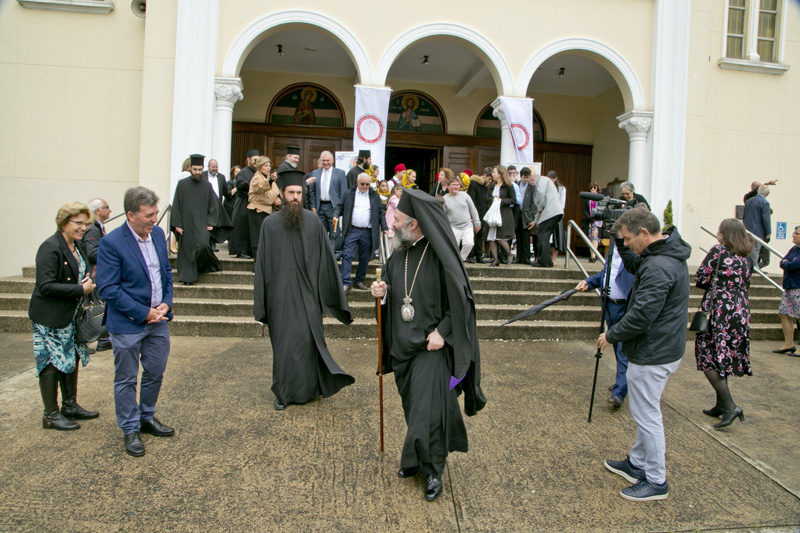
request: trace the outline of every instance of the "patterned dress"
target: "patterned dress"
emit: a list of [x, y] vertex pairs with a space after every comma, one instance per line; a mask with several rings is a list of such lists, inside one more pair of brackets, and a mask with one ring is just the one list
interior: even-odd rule
[[[695, 341], [695, 350], [698, 370], [705, 372], [712, 370], [718, 372], [721, 377], [752, 375], [749, 357], [749, 333], [750, 315], [748, 295], [751, 272], [751, 267], [747, 258], [733, 254], [721, 245], [715, 245], [709, 252], [696, 273], [695, 283], [698, 288], [708, 288], [704, 296], [701, 306], [709, 314], [709, 333], [697, 333]], [[714, 276], [718, 260], [720, 256], [722, 260], [717, 275], [715, 286], [709, 286]]]
[[[85, 367], [90, 360], [86, 344], [80, 344], [75, 342], [76, 322], [78, 308], [76, 304], [75, 314], [72, 321], [68, 326], [61, 328], [47, 327], [32, 321], [33, 339], [33, 348], [36, 361], [36, 378], [50, 364], [60, 371], [68, 374], [74, 372], [77, 366], [77, 356]], [[83, 279], [86, 272], [86, 263], [76, 246], [79, 269], [79, 279]]]

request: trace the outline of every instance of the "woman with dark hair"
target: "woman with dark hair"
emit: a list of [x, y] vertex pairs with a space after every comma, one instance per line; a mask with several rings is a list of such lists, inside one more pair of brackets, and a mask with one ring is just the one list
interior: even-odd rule
[[[36, 281], [28, 312], [32, 323], [33, 337], [33, 347], [36, 363], [36, 372], [44, 407], [42, 423], [44, 429], [72, 430], [79, 429], [80, 425], [72, 420], [97, 418], [99, 414], [95, 411], [85, 411], [76, 401], [79, 360], [84, 366], [89, 363], [89, 352], [86, 344], [76, 342], [76, 316], [83, 294], [90, 294], [96, 287], [88, 272], [85, 246], [81, 239], [93, 221], [88, 207], [76, 201], [60, 206], [56, 217], [57, 231], [41, 244], [36, 255]], [[62, 406], [60, 412], [57, 401], [57, 392], [60, 383]]]
[[[560, 252], [565, 252], [566, 248], [566, 244], [563, 217], [558, 223], [552, 234], [551, 247], [551, 261], [555, 263]], [[565, 211], [567, 192], [565, 187], [559, 180], [556, 172], [552, 170], [548, 173], [548, 177], [554, 182], [560, 198], [562, 212]]]
[[236, 176], [241, 170], [241, 166], [236, 165], [231, 168], [228, 181], [226, 183], [223, 199], [223, 206], [230, 220], [232, 220], [233, 215], [233, 211], [236, 195]]
[[[600, 229], [602, 226], [602, 221], [591, 219], [592, 212], [597, 208], [597, 200], [584, 199], [583, 202], [583, 211], [582, 230], [598, 250], [601, 246], [600, 235]], [[596, 181], [592, 181], [589, 186], [589, 192], [596, 194], [600, 194], [600, 186]], [[590, 262], [596, 262], [597, 259], [595, 254], [590, 248]]]
[[443, 197], [447, 192], [446, 188], [448, 183], [456, 176], [450, 168], [442, 167], [437, 175], [437, 180], [430, 194], [436, 197]]
[[729, 426], [737, 417], [744, 421], [743, 410], [734, 403], [727, 382], [727, 376], [752, 375], [749, 357], [749, 333], [750, 315], [748, 295], [752, 264], [747, 260], [754, 244], [741, 221], [730, 218], [722, 222], [717, 233], [719, 244], [712, 247], [696, 273], [695, 282], [697, 287], [706, 289], [701, 305], [702, 309], [708, 313], [708, 332], [696, 334], [695, 351], [698, 370], [702, 371], [716, 392], [716, 402], [714, 408], [702, 411], [707, 415], [715, 417], [722, 416], [721, 422], [713, 426], [719, 428]]
[[502, 221], [502, 225], [498, 227], [490, 227], [486, 239], [490, 244], [490, 248], [493, 260], [492, 266], [499, 266], [498, 243], [505, 253], [507, 260], [505, 264], [510, 264], [512, 260], [509, 243], [515, 236], [515, 221], [511, 206], [516, 203], [516, 194], [511, 183], [507, 169], [501, 165], [497, 165], [492, 170], [492, 180], [488, 187], [487, 201], [491, 207], [492, 202], [499, 202]]
[[793, 246], [780, 262], [780, 266], [784, 271], [783, 287], [784, 293], [779, 306], [779, 313], [784, 339], [783, 347], [772, 351], [776, 353], [799, 357], [796, 353], [793, 337], [795, 320], [800, 319], [800, 224], [794, 228], [792, 235]]

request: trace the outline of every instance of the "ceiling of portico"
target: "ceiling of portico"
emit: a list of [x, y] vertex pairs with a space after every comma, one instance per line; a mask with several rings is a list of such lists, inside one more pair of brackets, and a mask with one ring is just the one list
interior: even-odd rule
[[[270, 34], [252, 50], [244, 61], [243, 70], [307, 74], [312, 82], [313, 75], [357, 78], [355, 65], [341, 45], [326, 32], [304, 25], [294, 25], [289, 29]], [[396, 59], [388, 73], [387, 86], [395, 82], [412, 82], [454, 86], [458, 95], [464, 95], [477, 88], [495, 89], [496, 85], [488, 69], [473, 51], [451, 38], [438, 39], [434, 36], [408, 48]], [[551, 93], [571, 96], [594, 97], [615, 86], [616, 82], [602, 66], [589, 58], [567, 52], [552, 57], [545, 61], [535, 73], [528, 88], [529, 97], [539, 93]], [[557, 72], [564, 66], [565, 77], [556, 77]], [[278, 44], [282, 46], [285, 55], [277, 56]], [[430, 65], [421, 65], [426, 54]]]

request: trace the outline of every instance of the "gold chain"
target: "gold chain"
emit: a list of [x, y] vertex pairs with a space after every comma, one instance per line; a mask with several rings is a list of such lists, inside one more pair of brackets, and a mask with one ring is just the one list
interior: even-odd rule
[[408, 290], [407, 285], [408, 261], [409, 249], [406, 250], [405, 259], [404, 285], [405, 297], [410, 300], [410, 295], [413, 290], [422, 261], [430, 243], [428, 242], [425, 247], [419, 262], [416, 268], [410, 291]]

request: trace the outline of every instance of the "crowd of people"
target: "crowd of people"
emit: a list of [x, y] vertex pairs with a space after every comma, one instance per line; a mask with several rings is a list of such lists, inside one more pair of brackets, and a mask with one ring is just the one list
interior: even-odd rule
[[[353, 321], [347, 298], [350, 288], [368, 291], [381, 302], [383, 352], [382, 373], [393, 373], [407, 423], [398, 477], [426, 476], [425, 499], [435, 500], [442, 494], [442, 473], [450, 451], [467, 451], [467, 435], [457, 397], [464, 392], [464, 412], [471, 417], [484, 407], [474, 298], [465, 263], [483, 262], [489, 255], [494, 266], [511, 263], [515, 242], [517, 262], [547, 269], [564, 246], [563, 218], [566, 191], [553, 170], [541, 178], [528, 168], [486, 167], [480, 175], [441, 168], [430, 194], [418, 189], [415, 172], [399, 163], [389, 179], [379, 180], [368, 151], [362, 150], [349, 173], [334, 167], [331, 152], [321, 153], [319, 168], [307, 173], [299, 168], [300, 148], [290, 147], [276, 170], [269, 158], [252, 149], [243, 168], [233, 167], [230, 180], [221, 175], [214, 159], [205, 168], [203, 155], [191, 155], [173, 198], [170, 229], [178, 239], [178, 281], [192, 285], [201, 273], [221, 269], [215, 245], [228, 240], [230, 254], [254, 259], [254, 319], [268, 326], [273, 356], [272, 392], [276, 411], [335, 394], [355, 380], [336, 363], [326, 344], [321, 316], [328, 313], [346, 325]], [[42, 243], [36, 257], [36, 282], [29, 308], [45, 429], [74, 430], [100, 415], [77, 404], [78, 367], [90, 363], [90, 347], [77, 334], [84, 296], [96, 293], [105, 303], [104, 330], [99, 336], [97, 349], [113, 349], [115, 411], [127, 454], [138, 457], [145, 454], [141, 433], [169, 438], [175, 430], [154, 416], [170, 348], [168, 321], [172, 320], [173, 280], [165, 233], [158, 225], [159, 197], [142, 186], [124, 193], [124, 223], [107, 234], [105, 226], [112, 209], [102, 198], [64, 204], [56, 214], [56, 232]], [[628, 398], [637, 438], [626, 459], [605, 461], [605, 467], [634, 484], [620, 493], [634, 502], [667, 498], [664, 431], [659, 403], [668, 379], [678, 368], [686, 346], [691, 248], [673, 226], [665, 229], [630, 183], [621, 192], [628, 207], [609, 229], [594, 221], [595, 200], [588, 200], [584, 208], [586, 236], [597, 245], [604, 229], [611, 240], [602, 271], [578, 283], [576, 290], [601, 289], [608, 328], [597, 340], [599, 350], [613, 344], [618, 369], [608, 402], [616, 409]], [[745, 204], [745, 222], [730, 218], [720, 223], [717, 239], [695, 274], [695, 285], [705, 291], [700, 308], [708, 314], [709, 327], [695, 335], [695, 361], [715, 391], [716, 403], [703, 413], [720, 419], [714, 428], [725, 428], [745, 415], [733, 399], [727, 377], [750, 375], [750, 319], [748, 296], [751, 273], [764, 262], [745, 226], [757, 219], [768, 242], [770, 224], [764, 204], [770, 184], [757, 184]], [[774, 352], [795, 356], [793, 322], [800, 317], [800, 225], [792, 233], [794, 246], [782, 260], [784, 294], [779, 312], [786, 343]], [[383, 233], [391, 239], [392, 254], [386, 259], [384, 279], [366, 286], [367, 265], [374, 256]]]

